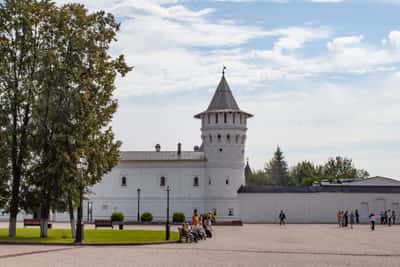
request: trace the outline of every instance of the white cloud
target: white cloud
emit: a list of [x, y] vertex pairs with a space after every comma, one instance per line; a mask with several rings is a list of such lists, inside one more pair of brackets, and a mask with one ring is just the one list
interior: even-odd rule
[[348, 36], [335, 38], [330, 42], [327, 43], [327, 48], [332, 51], [342, 50], [343, 49], [350, 46], [355, 45], [359, 45], [363, 39], [363, 36], [361, 35], [357, 36]]
[[399, 48], [400, 48], [400, 31], [391, 31], [388, 36], [388, 40], [394, 45]]

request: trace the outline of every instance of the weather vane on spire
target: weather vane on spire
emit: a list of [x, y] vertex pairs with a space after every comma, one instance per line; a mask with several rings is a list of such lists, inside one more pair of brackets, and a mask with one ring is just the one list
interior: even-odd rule
[[224, 65], [223, 64], [223, 68], [222, 73], [224, 77], [225, 71], [225, 70], [228, 68]]

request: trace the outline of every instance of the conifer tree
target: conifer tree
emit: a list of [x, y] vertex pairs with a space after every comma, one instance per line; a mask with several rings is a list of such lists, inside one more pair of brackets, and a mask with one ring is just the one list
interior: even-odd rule
[[274, 156], [270, 162], [266, 164], [265, 171], [266, 173], [276, 185], [284, 186], [288, 185], [289, 180], [288, 167], [283, 155], [283, 153], [278, 145], [276, 152], [275, 151]]

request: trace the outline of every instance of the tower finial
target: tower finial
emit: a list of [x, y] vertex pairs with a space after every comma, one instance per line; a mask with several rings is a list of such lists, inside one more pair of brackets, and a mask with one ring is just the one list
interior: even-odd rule
[[222, 74], [224, 77], [225, 71], [227, 68], [224, 64], [223, 67]]

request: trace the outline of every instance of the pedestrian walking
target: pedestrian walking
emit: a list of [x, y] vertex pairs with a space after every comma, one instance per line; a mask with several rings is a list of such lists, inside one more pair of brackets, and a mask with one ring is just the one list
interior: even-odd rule
[[285, 222], [286, 216], [285, 214], [282, 209], [279, 214], [279, 216], [280, 226], [285, 225]]
[[373, 231], [375, 230], [375, 216], [372, 212], [369, 216], [369, 220], [372, 232]]
[[388, 215], [386, 209], [384, 212], [384, 224], [387, 224], [388, 222]]
[[388, 220], [387, 218], [388, 222], [388, 223], [389, 228], [392, 224], [392, 215], [391, 217], [392, 214], [390, 208], [387, 212]]
[[349, 216], [351, 229], [352, 229], [355, 222], [355, 214], [353, 212], [352, 210]]
[[359, 216], [358, 209], [356, 209], [355, 212], [356, 224], [359, 224]]

